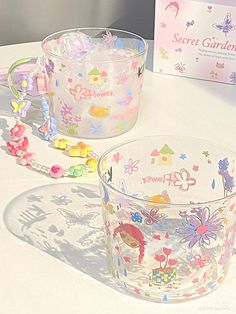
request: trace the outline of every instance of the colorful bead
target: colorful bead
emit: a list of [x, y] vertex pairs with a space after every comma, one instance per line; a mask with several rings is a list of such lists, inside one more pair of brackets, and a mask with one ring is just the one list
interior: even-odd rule
[[68, 151], [69, 155], [72, 157], [80, 157], [84, 158], [88, 157], [89, 153], [94, 149], [92, 147], [88, 145], [83, 142], [78, 142], [76, 145], [71, 147]]
[[49, 107], [47, 99], [44, 97], [42, 97], [40, 106], [41, 108], [42, 113], [45, 120], [48, 120], [49, 118]]
[[40, 134], [44, 139], [48, 141], [52, 141], [57, 133], [56, 122], [55, 118], [51, 117], [49, 117], [42, 126], [39, 127], [38, 130]]
[[57, 179], [62, 177], [64, 172], [63, 168], [59, 165], [53, 165], [50, 170], [50, 173], [51, 177]]
[[40, 95], [41, 95], [45, 94], [47, 89], [46, 86], [45, 77], [41, 75], [38, 75], [36, 82], [37, 80], [37, 87], [39, 94]]
[[69, 175], [71, 176], [78, 177], [82, 176], [88, 172], [86, 167], [83, 165], [74, 165], [76, 166], [71, 166], [68, 170]]
[[[20, 121], [20, 118], [25, 117], [27, 112], [31, 105], [30, 101], [25, 99], [27, 92], [33, 89], [35, 82], [33, 78], [41, 68], [38, 62], [38, 67], [30, 72], [28, 76], [24, 75], [21, 82], [21, 92], [19, 98], [11, 101], [12, 111], [13, 114], [16, 118], [16, 123], [13, 128], [10, 129], [10, 133], [12, 141], [7, 142], [8, 149], [11, 154], [18, 157], [17, 161], [20, 165], [29, 166], [36, 171], [44, 173], [55, 179], [68, 176], [79, 177], [91, 171], [95, 171], [98, 163], [97, 161], [98, 157], [93, 151], [92, 147], [82, 142], [78, 142], [75, 146], [71, 147], [70, 143], [65, 139], [54, 139], [56, 134], [57, 134], [56, 121], [54, 117], [50, 116], [49, 111], [49, 106], [47, 98], [43, 96], [46, 92], [48, 83], [47, 76], [41, 73], [37, 75], [36, 81], [38, 89], [38, 92], [41, 96], [41, 109], [44, 120], [44, 124], [38, 128], [40, 135], [46, 140], [54, 141], [53, 146], [59, 149], [68, 151], [70, 156], [89, 158], [85, 164], [81, 165], [72, 166], [68, 169], [64, 169], [59, 165], [53, 165], [51, 168], [35, 161], [35, 154], [26, 151], [29, 145], [28, 138], [23, 136], [26, 128]], [[98, 116], [105, 113], [99, 111], [102, 108], [98, 108]], [[49, 91], [47, 96], [51, 96]], [[54, 96], [54, 91], [50, 92]], [[93, 108], [96, 112], [96, 108]]]
[[70, 145], [69, 141], [65, 139], [55, 139], [53, 143], [54, 148], [55, 148], [59, 149], [64, 150], [66, 149], [68, 145]]
[[25, 166], [30, 165], [31, 160], [36, 158], [35, 154], [27, 152], [28, 153], [26, 153], [22, 156], [17, 158], [17, 161], [20, 165]]
[[18, 152], [22, 151], [26, 151], [28, 147], [28, 139], [27, 137], [23, 137], [16, 141], [11, 141], [7, 142], [7, 146], [10, 153], [15, 156], [19, 153]]
[[19, 123], [16, 123], [14, 127], [10, 129], [10, 133], [11, 137], [16, 138], [21, 138], [23, 135], [25, 131], [25, 129], [26, 129], [24, 125]]
[[91, 172], [95, 172], [97, 169], [98, 161], [95, 159], [91, 158], [86, 161], [86, 165], [89, 166]]

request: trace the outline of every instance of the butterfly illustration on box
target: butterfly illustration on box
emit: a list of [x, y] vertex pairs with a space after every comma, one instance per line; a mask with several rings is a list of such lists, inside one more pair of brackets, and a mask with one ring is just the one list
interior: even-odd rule
[[228, 13], [227, 14], [225, 17], [224, 21], [220, 24], [213, 24], [213, 27], [218, 30], [222, 32], [227, 36], [228, 33], [234, 30], [235, 30], [235, 26], [232, 23], [231, 15], [232, 14]]
[[81, 214], [68, 210], [60, 208], [57, 209], [57, 210], [62, 216], [66, 218], [66, 224], [68, 227], [69, 228], [76, 225], [86, 225], [91, 227], [90, 224], [90, 222], [96, 218], [99, 214], [96, 212], [90, 212], [85, 214]]
[[11, 102], [12, 112], [14, 116], [25, 118], [26, 116], [26, 114], [31, 105], [31, 102], [27, 100], [25, 101], [12, 100]]

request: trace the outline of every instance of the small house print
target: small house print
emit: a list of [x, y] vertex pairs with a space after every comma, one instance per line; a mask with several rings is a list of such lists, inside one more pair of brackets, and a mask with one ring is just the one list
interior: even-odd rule
[[107, 81], [107, 72], [105, 71], [100, 72], [98, 68], [93, 68], [88, 74], [88, 80], [90, 84], [95, 84], [99, 85]]
[[102, 81], [105, 83], [106, 81], [107, 83], [107, 77], [108, 75], [106, 71], [102, 71], [101, 74]]
[[157, 149], [154, 149], [151, 154], [151, 164], [156, 164], [158, 160], [159, 152], [158, 153]]
[[157, 162], [158, 165], [171, 165], [172, 161], [172, 156], [174, 153], [171, 149], [166, 143], [161, 149], [159, 152], [159, 154]]

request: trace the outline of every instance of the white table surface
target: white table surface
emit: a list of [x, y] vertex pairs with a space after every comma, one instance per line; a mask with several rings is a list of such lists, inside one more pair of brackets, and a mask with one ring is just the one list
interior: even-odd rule
[[[235, 313], [236, 309], [236, 256], [232, 259], [231, 269], [225, 281], [220, 288], [206, 297], [196, 300], [176, 305], [156, 304], [125, 295], [33, 247], [13, 236], [7, 229], [2, 219], [0, 219], [0, 314], [9, 314], [111, 314], [183, 313]], [[236, 151], [236, 87], [232, 86], [209, 82], [152, 73], [150, 70], [146, 70], [139, 118], [135, 127], [129, 132], [117, 138], [93, 141], [86, 141], [93, 145], [96, 151], [100, 154], [110, 146], [132, 138], [146, 135], [165, 134], [172, 134], [187, 135], [203, 138], [220, 143]], [[9, 102], [11, 95], [7, 88], [0, 87], [0, 214], [3, 215], [6, 206], [16, 195], [35, 187], [47, 184], [54, 184], [55, 180], [46, 177], [17, 165], [14, 158], [8, 155], [4, 149], [5, 144], [2, 138], [6, 137], [6, 127], [12, 125], [13, 121], [9, 116]], [[41, 51], [39, 42], [0, 47], [0, 67], [7, 66], [20, 57], [40, 55]], [[28, 132], [31, 145], [40, 160], [52, 164], [56, 161], [66, 164], [70, 159], [47, 147], [48, 143], [42, 141]], [[97, 184], [98, 176], [94, 174], [79, 181]], [[59, 179], [55, 182], [73, 182], [73, 179]]]

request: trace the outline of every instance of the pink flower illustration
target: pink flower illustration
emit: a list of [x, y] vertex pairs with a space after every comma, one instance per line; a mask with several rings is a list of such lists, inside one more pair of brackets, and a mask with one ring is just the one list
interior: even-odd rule
[[130, 175], [134, 173], [132, 172], [137, 172], [139, 169], [140, 168], [136, 165], [141, 161], [137, 160], [133, 161], [133, 160], [131, 157], [128, 162], [128, 164], [124, 165], [125, 171], [125, 173], [128, 173]]
[[104, 42], [108, 44], [113, 45], [116, 40], [117, 40], [117, 36], [113, 35], [112, 34], [110, 31], [106, 31], [106, 34], [103, 34], [102, 36], [104, 40]]
[[174, 186], [175, 186], [179, 187], [181, 191], [188, 191], [190, 186], [194, 186], [196, 183], [196, 179], [190, 177], [190, 173], [185, 169], [181, 169], [180, 172], [175, 172], [174, 175]]
[[84, 99], [86, 98], [85, 95], [85, 91], [87, 90], [86, 88], [82, 88], [80, 84], [76, 85], [74, 88], [70, 89], [69, 90], [70, 94], [72, 94], [77, 101], [82, 100], [80, 99]]
[[163, 250], [164, 254], [167, 255], [167, 256], [171, 254], [172, 250], [169, 248], [164, 247]]
[[199, 246], [209, 245], [212, 239], [216, 241], [217, 237], [216, 233], [222, 229], [222, 223], [224, 219], [219, 217], [219, 213], [220, 212], [216, 211], [211, 214], [208, 207], [202, 208], [201, 207], [196, 209], [191, 210], [192, 214], [187, 216], [183, 218], [183, 227], [176, 230], [179, 234], [183, 235], [185, 237], [180, 241], [183, 243], [188, 242], [189, 248], [192, 248], [195, 244], [199, 243]]
[[61, 110], [61, 114], [62, 116], [71, 115], [72, 113], [73, 107], [70, 106], [66, 104], [64, 104]]

